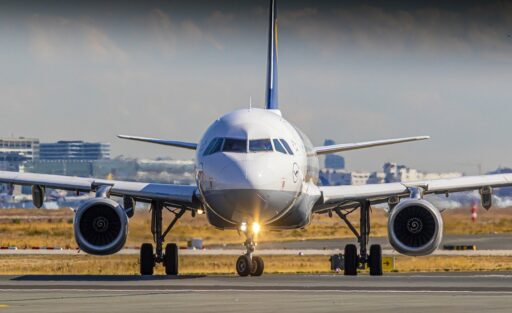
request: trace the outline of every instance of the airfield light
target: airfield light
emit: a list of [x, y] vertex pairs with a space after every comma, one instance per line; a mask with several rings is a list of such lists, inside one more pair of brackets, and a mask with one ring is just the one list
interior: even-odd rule
[[254, 234], [258, 234], [261, 228], [259, 224], [260, 223], [254, 222], [252, 225], [252, 230]]
[[240, 226], [240, 229], [242, 232], [246, 232], [247, 230], [247, 223], [243, 222]]

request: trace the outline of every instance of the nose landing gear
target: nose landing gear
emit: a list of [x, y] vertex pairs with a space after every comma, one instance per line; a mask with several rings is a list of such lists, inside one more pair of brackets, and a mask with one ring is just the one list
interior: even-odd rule
[[264, 271], [264, 263], [262, 258], [258, 256], [253, 255], [256, 245], [253, 239], [253, 233], [246, 231], [243, 231], [247, 238], [244, 244], [246, 248], [246, 253], [238, 258], [236, 262], [236, 270], [239, 276], [244, 277], [249, 276], [261, 276]]

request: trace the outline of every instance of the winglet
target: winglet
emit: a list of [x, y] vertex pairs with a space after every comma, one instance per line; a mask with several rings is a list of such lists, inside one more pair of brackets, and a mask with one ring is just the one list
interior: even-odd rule
[[196, 150], [197, 148], [197, 144], [188, 142], [176, 141], [165, 140], [153, 138], [140, 137], [136, 136], [118, 135], [117, 137], [121, 139], [124, 139], [144, 142], [163, 145], [177, 147], [192, 150]]

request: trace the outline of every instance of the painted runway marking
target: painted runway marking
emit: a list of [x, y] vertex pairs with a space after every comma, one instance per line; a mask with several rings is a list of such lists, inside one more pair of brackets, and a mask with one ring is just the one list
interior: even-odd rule
[[146, 293], [150, 292], [159, 293], [188, 293], [192, 292], [201, 293], [213, 293], [236, 292], [245, 293], [252, 292], [270, 293], [281, 292], [304, 293], [323, 293], [327, 292], [342, 293], [369, 293], [418, 294], [426, 293], [437, 294], [455, 294], [453, 293], [464, 294], [503, 295], [511, 295], [512, 291], [483, 291], [461, 290], [392, 290], [394, 289], [388, 290], [384, 289], [380, 290], [350, 289], [352, 290], [326, 289], [319, 290], [314, 289], [310, 290], [298, 289], [253, 289], [249, 290], [231, 289], [182, 289], [178, 290], [162, 289], [94, 289], [77, 288], [69, 289], [36, 288], [18, 289], [14, 288], [12, 289], [0, 289], [0, 292], [18, 292], [22, 290], [26, 292], [106, 292], [132, 292]]

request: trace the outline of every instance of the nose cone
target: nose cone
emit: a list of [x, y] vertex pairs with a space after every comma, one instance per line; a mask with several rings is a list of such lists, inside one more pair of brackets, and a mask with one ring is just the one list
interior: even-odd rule
[[221, 154], [223, 159], [211, 164], [223, 164], [223, 166], [212, 166], [204, 165], [203, 174], [202, 190], [208, 204], [217, 214], [230, 221], [236, 223], [255, 221], [262, 223], [270, 221], [291, 206], [298, 193], [298, 187], [293, 188], [293, 182], [290, 177], [293, 172], [293, 166], [274, 157], [272, 153], [266, 154], [247, 154], [233, 155]]

